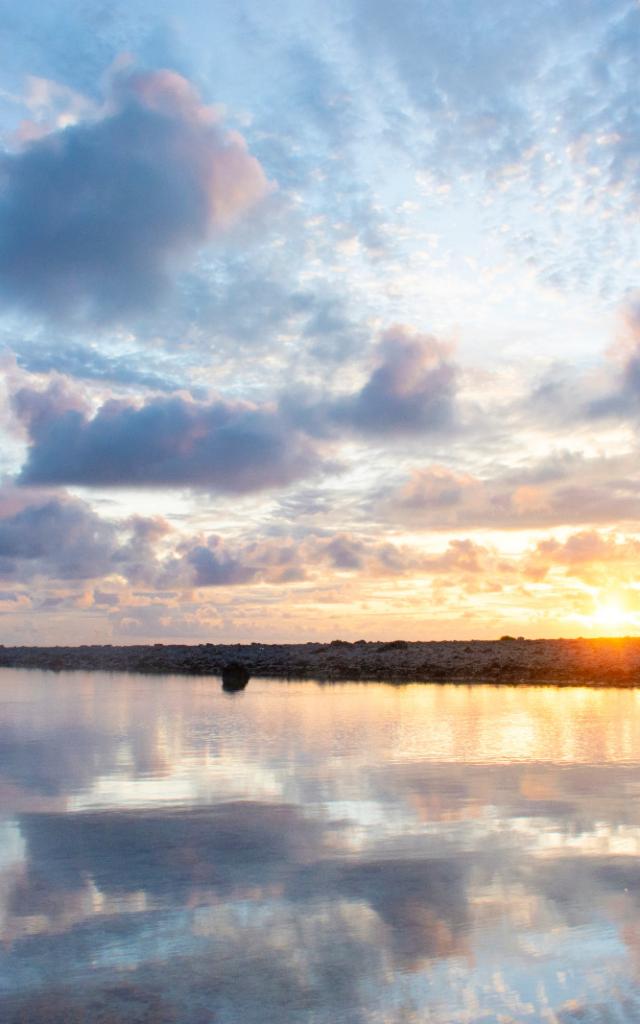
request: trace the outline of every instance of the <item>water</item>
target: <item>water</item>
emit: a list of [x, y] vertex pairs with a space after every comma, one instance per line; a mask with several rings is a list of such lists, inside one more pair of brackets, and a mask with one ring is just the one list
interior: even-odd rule
[[253, 680], [243, 694], [223, 695], [217, 680], [1, 670], [0, 675], [0, 1020], [9, 1024], [336, 1024], [499, 1024], [619, 1024], [640, 1020], [640, 691], [345, 684], [333, 686]]

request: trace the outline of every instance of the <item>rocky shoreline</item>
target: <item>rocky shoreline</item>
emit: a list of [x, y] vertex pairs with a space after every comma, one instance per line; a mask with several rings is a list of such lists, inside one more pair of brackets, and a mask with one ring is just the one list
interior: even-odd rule
[[525, 640], [506, 637], [496, 641], [354, 642], [335, 640], [330, 643], [221, 645], [180, 645], [41, 647], [0, 647], [0, 667], [48, 669], [53, 671], [90, 670], [160, 674], [219, 675], [230, 661], [240, 662], [253, 677], [277, 677], [328, 681], [369, 680], [403, 682], [582, 685], [640, 687], [640, 638], [545, 640]]

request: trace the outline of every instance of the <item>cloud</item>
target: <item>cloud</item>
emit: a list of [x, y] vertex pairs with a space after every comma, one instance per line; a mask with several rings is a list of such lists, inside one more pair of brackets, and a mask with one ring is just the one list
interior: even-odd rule
[[116, 532], [113, 526], [96, 515], [82, 502], [53, 498], [46, 502], [30, 505], [0, 520], [0, 577], [23, 579], [39, 574], [58, 579], [81, 579], [102, 576], [109, 572], [117, 545]]
[[299, 430], [276, 407], [217, 399], [203, 404], [178, 395], [151, 399], [138, 407], [123, 401], [109, 400], [92, 417], [80, 409], [70, 407], [65, 393], [51, 386], [42, 392], [22, 388], [15, 397], [15, 408], [28, 429], [32, 444], [19, 481], [24, 484], [73, 484], [112, 486], [183, 486], [238, 495], [282, 486], [320, 471], [322, 463], [314, 443]]
[[636, 292], [621, 309], [621, 328], [611, 354], [615, 363], [614, 378], [604, 392], [591, 400], [586, 407], [587, 417], [596, 420], [607, 417], [636, 419], [638, 414], [638, 401], [640, 397], [640, 293]]
[[452, 429], [456, 424], [457, 369], [451, 358], [450, 348], [433, 336], [416, 332], [404, 325], [394, 325], [383, 332], [373, 351], [373, 367], [364, 384], [359, 388], [343, 395], [300, 399], [287, 396], [283, 404], [310, 433], [325, 434], [348, 432], [379, 439], [418, 435]]
[[114, 553], [112, 570], [125, 577], [130, 583], [142, 585], [157, 582], [161, 587], [161, 580], [171, 562], [162, 559], [160, 550], [163, 542], [172, 532], [171, 527], [161, 516], [147, 517], [136, 515], [127, 519], [119, 531], [119, 545]]
[[346, 533], [337, 533], [333, 536], [312, 538], [300, 549], [307, 565], [323, 564], [342, 572], [357, 572], [364, 576], [374, 577], [379, 576], [426, 575], [454, 572], [475, 573], [483, 568], [488, 552], [486, 548], [469, 540], [452, 540], [442, 552], [435, 554], [427, 554], [417, 546], [394, 543]]
[[634, 423], [638, 417], [638, 400], [640, 396], [640, 292], [634, 290], [617, 309], [613, 342], [605, 352], [605, 357], [590, 367], [556, 361], [547, 366], [518, 408], [529, 416], [533, 422], [541, 422], [555, 428], [568, 428], [580, 425], [600, 425], [604, 420]]
[[[169, 54], [159, 37], [162, 26], [157, 23], [161, 5], [143, 0], [133, 5], [122, 0], [113, 0], [108, 9], [95, 4], [70, 4], [65, 0], [33, 0], [26, 9], [16, 6], [9, 0], [1, 0], [0, 6], [7, 30], [7, 59], [3, 66], [11, 74], [22, 77], [26, 68], [33, 74], [65, 83], [84, 94], [94, 94], [99, 87], [101, 75], [123, 51], [139, 54], [155, 66], [176, 66], [176, 52]], [[27, 95], [31, 108], [39, 97], [42, 101], [42, 93], [34, 95], [33, 87], [29, 87]], [[156, 43], [151, 53], [152, 39]]]
[[456, 387], [456, 371], [450, 360], [448, 348], [432, 336], [414, 333], [404, 326], [395, 325], [383, 333], [377, 349], [377, 365], [361, 390], [352, 396], [335, 404], [333, 414], [338, 422], [342, 421], [367, 434], [408, 434], [441, 429], [451, 425], [453, 418], [453, 405]]
[[167, 565], [166, 584], [181, 582], [183, 586], [221, 586], [260, 582], [276, 585], [306, 580], [311, 576], [323, 580], [335, 573], [357, 575], [360, 579], [402, 576], [479, 573], [487, 564], [490, 554], [488, 549], [469, 540], [453, 540], [439, 553], [426, 553], [417, 546], [399, 544], [346, 532], [338, 532], [325, 535], [311, 533], [303, 539], [268, 539], [246, 543], [226, 542], [216, 535], [183, 544], [179, 549], [180, 559]]
[[298, 582], [307, 579], [309, 573], [321, 572], [326, 569], [375, 575], [406, 571], [411, 562], [411, 556], [390, 544], [385, 544], [343, 533], [337, 533], [326, 537], [311, 534], [303, 539], [281, 538], [267, 538], [254, 541], [228, 541], [216, 535], [196, 538], [185, 542], [177, 550], [178, 557], [168, 565], [166, 578], [169, 583], [180, 581], [183, 586], [211, 587], [240, 585], [257, 582], [279, 585]]
[[[281, 588], [298, 583], [321, 585], [339, 573], [343, 581], [347, 578], [362, 581], [397, 577], [454, 575], [465, 580], [495, 562], [495, 553], [469, 540], [453, 540], [440, 552], [426, 553], [417, 546], [403, 545], [346, 532], [323, 535], [311, 533], [301, 538], [288, 537], [252, 539], [223, 537], [215, 534], [190, 536], [173, 535], [164, 521], [134, 519], [122, 524], [118, 534], [119, 542], [108, 562], [106, 572], [126, 579], [129, 584], [152, 589], [135, 594], [131, 605], [131, 594], [122, 590], [122, 601], [112, 592], [95, 591], [89, 606], [121, 607], [126, 614], [145, 615], [152, 603], [166, 597], [199, 589], [244, 587], [258, 584]], [[77, 605], [77, 595], [54, 595], [46, 599]]]
[[45, 435], [52, 424], [68, 415], [76, 414], [79, 418], [88, 413], [88, 405], [83, 396], [71, 389], [68, 381], [63, 377], [53, 377], [45, 389], [40, 390], [27, 387], [19, 388], [12, 397], [12, 403], [19, 420], [26, 424], [33, 436]]
[[266, 195], [269, 187], [265, 174], [239, 134], [224, 128], [217, 113], [203, 104], [190, 82], [173, 71], [126, 71], [113, 78], [111, 98], [101, 117], [82, 121], [29, 143], [18, 153], [4, 155], [1, 165], [0, 220], [0, 288], [7, 300], [45, 314], [115, 320], [131, 311], [141, 309], [162, 294], [180, 262], [230, 226]]
[[396, 492], [395, 499], [399, 506], [407, 510], [446, 509], [458, 506], [462, 501], [469, 490], [475, 489], [478, 485], [478, 481], [468, 474], [459, 473], [447, 467], [435, 464], [427, 467], [421, 467], [413, 470], [408, 478]]
[[[133, 516], [117, 522], [96, 514], [86, 502], [64, 495], [25, 494], [21, 503], [10, 486], [0, 493], [0, 578], [24, 584], [37, 579], [69, 584], [112, 579], [117, 589], [41, 588], [30, 587], [29, 595], [37, 608], [82, 609], [128, 609], [134, 603], [138, 613], [146, 601], [198, 588], [240, 587], [252, 584], [283, 586], [304, 581], [322, 581], [338, 573], [363, 580], [387, 577], [478, 573], [492, 557], [488, 549], [469, 540], [453, 540], [440, 552], [430, 554], [413, 545], [404, 545], [354, 532], [310, 532], [305, 535], [259, 538], [179, 533], [160, 517]], [[151, 588], [147, 594], [131, 594], [131, 587]]]
[[518, 422], [554, 431], [575, 429], [579, 427], [610, 427], [615, 421], [633, 424], [637, 422], [640, 393], [640, 291], [633, 289], [618, 306], [615, 312], [612, 342], [598, 359], [587, 363], [562, 361], [555, 359], [547, 364], [524, 395], [519, 395], [504, 412], [504, 416], [511, 416], [515, 426]]
[[197, 545], [190, 550], [186, 559], [193, 568], [195, 576], [194, 580], [195, 586], [212, 586], [242, 584], [252, 581], [257, 576], [257, 569], [243, 564], [241, 560], [232, 556], [227, 552], [219, 539], [215, 538], [209, 545]]
[[343, 535], [337, 535], [330, 539], [325, 548], [333, 566], [340, 570], [356, 570], [362, 568], [366, 549], [363, 541]]
[[544, 579], [551, 573], [563, 572], [567, 577], [579, 578], [590, 585], [599, 586], [609, 592], [617, 587], [619, 594], [636, 582], [634, 568], [640, 553], [640, 542], [634, 536], [622, 536], [614, 532], [601, 532], [594, 530], [584, 530], [575, 533], [562, 540], [551, 536], [537, 543], [524, 558], [522, 570], [531, 579], [537, 581]]
[[374, 504], [378, 516], [414, 529], [507, 528], [543, 527], [585, 523], [606, 523], [637, 520], [640, 485], [633, 456], [589, 458], [579, 453], [558, 451], [537, 462], [481, 477], [438, 464], [415, 467], [401, 483], [380, 493]]
[[[170, 531], [168, 524], [160, 517], [132, 517], [123, 521], [113, 521], [99, 515], [85, 501], [65, 495], [54, 495], [28, 491], [18, 492], [9, 484], [0, 488], [0, 577], [26, 583], [37, 577], [58, 581], [80, 581], [116, 575], [134, 583], [157, 580], [166, 570], [163, 543]], [[43, 600], [66, 603], [69, 595], [45, 595]], [[102, 594], [100, 598], [103, 604], [115, 603], [110, 595]], [[73, 603], [78, 595], [71, 595]]]
[[180, 394], [152, 398], [140, 405], [109, 399], [91, 416], [83, 399], [74, 393], [64, 380], [54, 379], [43, 391], [24, 386], [16, 392], [12, 405], [28, 431], [31, 446], [18, 482], [25, 484], [73, 484], [109, 486], [184, 486], [225, 493], [247, 493], [284, 486], [318, 472], [324, 466], [318, 448], [318, 438], [334, 438], [354, 433], [375, 438], [394, 438], [442, 431], [455, 426], [457, 373], [446, 346], [434, 338], [397, 325], [384, 332], [375, 350], [373, 368], [362, 387], [344, 395], [300, 398], [291, 387], [276, 406], [213, 398], [210, 402], [196, 402]]

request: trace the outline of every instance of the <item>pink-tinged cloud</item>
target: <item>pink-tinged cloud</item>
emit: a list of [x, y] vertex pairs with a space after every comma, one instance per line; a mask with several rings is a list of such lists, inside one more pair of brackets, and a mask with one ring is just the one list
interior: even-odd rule
[[119, 546], [116, 529], [112, 524], [98, 516], [83, 502], [57, 497], [35, 499], [17, 510], [0, 508], [0, 577], [21, 582], [37, 577], [58, 580], [75, 580], [99, 578], [114, 570], [114, 558]]
[[635, 570], [640, 554], [640, 541], [635, 537], [621, 535], [615, 532], [603, 532], [595, 530], [582, 530], [562, 540], [552, 536], [538, 542], [525, 558], [522, 567], [524, 573], [534, 580], [545, 579], [550, 572], [560, 572], [572, 577], [578, 577], [589, 583], [597, 582], [608, 587], [624, 580], [635, 583], [637, 574]]
[[35, 580], [72, 581], [93, 580], [116, 577], [133, 585], [159, 584], [168, 573], [175, 578], [174, 563], [170, 556], [175, 544], [170, 525], [160, 517], [133, 516], [123, 521], [114, 521], [98, 514], [86, 502], [63, 493], [54, 494], [15, 488], [10, 481], [0, 485], [0, 579], [10, 580], [18, 584]]
[[47, 314], [113, 320], [156, 299], [167, 287], [175, 270], [194, 252], [227, 229], [266, 196], [270, 186], [262, 168], [237, 132], [227, 130], [216, 112], [204, 105], [193, 87], [181, 76], [171, 71], [128, 71], [116, 76], [109, 105], [98, 119], [80, 121], [27, 144], [19, 153], [3, 155], [0, 200], [0, 290], [7, 300]]
[[593, 418], [612, 417], [638, 421], [638, 401], [640, 397], [640, 292], [635, 292], [621, 310], [621, 324], [616, 343], [611, 351], [615, 369], [613, 380], [606, 391], [592, 400], [588, 406], [588, 414]]
[[198, 403], [179, 394], [152, 398], [140, 405], [114, 400], [105, 402], [92, 416], [67, 387], [56, 380], [43, 390], [23, 388], [16, 392], [12, 405], [29, 433], [30, 449], [18, 481], [23, 484], [72, 484], [110, 486], [181, 486], [228, 493], [246, 493], [282, 487], [336, 466], [324, 460], [320, 447], [323, 437], [335, 442], [354, 433], [390, 440], [451, 429], [456, 419], [456, 369], [450, 360], [448, 348], [436, 339], [398, 326], [386, 330], [377, 346], [372, 369], [362, 387], [345, 395], [327, 394], [312, 400], [300, 400], [293, 385], [277, 404], [260, 404], [220, 399]]
[[334, 414], [337, 421], [342, 421], [365, 433], [376, 434], [409, 434], [441, 429], [451, 425], [453, 421], [456, 390], [456, 369], [451, 360], [450, 348], [434, 337], [414, 332], [404, 325], [395, 325], [383, 332], [376, 350], [376, 363], [370, 376], [360, 391], [336, 403]]
[[[281, 538], [250, 543], [230, 544], [215, 535], [184, 544], [181, 549], [183, 582], [202, 587], [245, 583], [259, 581], [274, 584], [290, 583], [303, 580], [332, 578], [336, 572], [356, 578], [407, 577], [453, 573], [463, 575], [480, 573], [494, 559], [490, 550], [467, 539], [451, 541], [441, 552], [427, 554], [415, 546], [374, 539], [367, 535], [348, 532], [337, 532], [326, 535], [311, 534], [301, 539]], [[184, 563], [191, 567], [192, 574], [184, 576]]]
[[325, 466], [315, 443], [292, 424], [277, 407], [217, 399], [210, 402], [196, 402], [182, 396], [153, 398], [139, 407], [123, 401], [107, 400], [92, 417], [78, 408], [69, 408], [66, 394], [61, 395], [50, 387], [43, 392], [21, 389], [15, 397], [15, 408], [27, 427], [31, 440], [28, 458], [18, 481], [23, 484], [76, 484], [110, 486], [180, 486], [227, 493], [246, 493], [284, 486], [320, 471]]
[[362, 386], [345, 394], [314, 396], [288, 394], [282, 403], [302, 427], [311, 434], [326, 435], [341, 433], [392, 439], [446, 431], [457, 426], [457, 407], [458, 371], [449, 346], [433, 336], [417, 332], [405, 325], [394, 325], [382, 332], [373, 350], [372, 366]]
[[632, 458], [588, 458], [570, 453], [560, 453], [545, 460], [483, 478], [439, 465], [417, 466], [402, 483], [379, 495], [375, 510], [379, 517], [414, 529], [527, 528], [637, 520], [640, 485]]

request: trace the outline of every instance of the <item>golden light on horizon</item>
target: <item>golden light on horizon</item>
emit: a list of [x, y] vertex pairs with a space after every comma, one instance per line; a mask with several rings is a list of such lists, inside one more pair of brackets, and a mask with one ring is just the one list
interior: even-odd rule
[[631, 608], [625, 598], [616, 593], [609, 593], [605, 591], [594, 595], [594, 607], [591, 613], [580, 616], [586, 627], [603, 635], [624, 635], [637, 631], [640, 627], [640, 616], [637, 609]]

